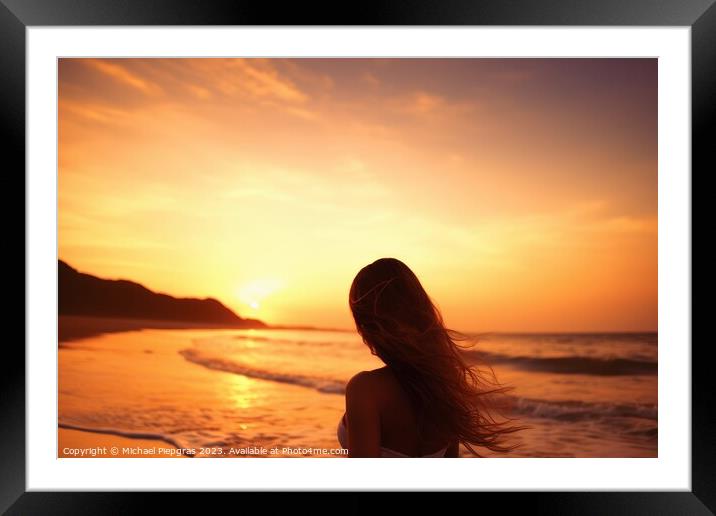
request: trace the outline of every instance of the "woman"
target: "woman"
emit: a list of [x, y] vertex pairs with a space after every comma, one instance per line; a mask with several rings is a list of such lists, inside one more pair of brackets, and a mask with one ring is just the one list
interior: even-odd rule
[[492, 374], [469, 367], [454, 340], [459, 336], [445, 328], [440, 313], [413, 272], [402, 262], [393, 258], [382, 258], [363, 268], [354, 279], [349, 293], [349, 304], [359, 333], [370, 350], [386, 364], [383, 368], [356, 374], [346, 385], [346, 411], [338, 426], [338, 439], [342, 446], [348, 449], [350, 457], [457, 457], [460, 443], [477, 456], [479, 447], [505, 453], [515, 447], [504, 443], [506, 435], [521, 429], [494, 418], [497, 396], [508, 390], [498, 385]]

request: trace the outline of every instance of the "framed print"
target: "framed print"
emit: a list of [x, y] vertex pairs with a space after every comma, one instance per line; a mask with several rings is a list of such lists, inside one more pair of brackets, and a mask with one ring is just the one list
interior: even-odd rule
[[25, 345], [5, 377], [2, 509], [11, 514], [140, 511], [143, 491], [174, 493], [178, 491], [355, 491], [350, 502], [360, 511], [368, 491], [478, 491], [511, 508], [525, 503], [542, 513], [714, 513], [715, 507], [713, 404], [704, 345], [692, 340], [692, 169], [708, 167], [708, 129], [714, 109], [716, 8], [709, 1], [612, 4], [545, 2], [517, 8], [499, 2], [403, 6], [388, 4], [350, 20], [337, 13], [186, 2], [149, 10], [140, 3], [3, 2], [2, 19], [3, 98], [8, 148], [24, 163], [26, 196]]

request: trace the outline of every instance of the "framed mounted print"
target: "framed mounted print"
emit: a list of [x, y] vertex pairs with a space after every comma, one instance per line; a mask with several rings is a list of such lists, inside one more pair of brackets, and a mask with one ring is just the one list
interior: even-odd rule
[[4, 2], [2, 55], [9, 149], [24, 161], [27, 201], [25, 351], [8, 377], [2, 507], [10, 514], [140, 511], [143, 491], [529, 491], [519, 496], [492, 494], [500, 504], [526, 503], [543, 513], [711, 513], [714, 509], [713, 400], [707, 385], [703, 344], [692, 341], [691, 268], [691, 169], [706, 167], [708, 114], [713, 112], [715, 8], [707, 2], [591, 6], [543, 2], [540, 9], [498, 4], [389, 7], [350, 21], [325, 10], [321, 17], [249, 7], [182, 3], [151, 11], [139, 5]]

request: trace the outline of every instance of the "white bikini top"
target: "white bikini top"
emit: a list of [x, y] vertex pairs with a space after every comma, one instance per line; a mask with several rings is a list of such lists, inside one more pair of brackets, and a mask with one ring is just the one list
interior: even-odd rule
[[[344, 421], [345, 417], [342, 417], [338, 425], [337, 432], [337, 438], [342, 448], [348, 448], [348, 442], [347, 429]], [[381, 453], [380, 458], [408, 458], [411, 456], [381, 446], [380, 449]], [[434, 453], [426, 455], [420, 456], [422, 458], [444, 458], [448, 448], [447, 446]]]

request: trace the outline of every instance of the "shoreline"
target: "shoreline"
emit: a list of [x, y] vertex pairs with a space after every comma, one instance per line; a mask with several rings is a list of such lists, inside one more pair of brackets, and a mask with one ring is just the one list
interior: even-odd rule
[[133, 434], [107, 429], [93, 429], [64, 424], [58, 424], [58, 439], [57, 458], [177, 458], [192, 457], [193, 455], [180, 452], [181, 448], [170, 439], [154, 435], [142, 433]]
[[58, 340], [61, 348], [63, 343], [89, 338], [105, 334], [132, 331], [137, 331], [147, 329], [210, 330], [297, 330], [335, 332], [349, 332], [349, 330], [311, 327], [303, 326], [249, 326], [202, 322], [193, 322], [162, 320], [101, 317], [78, 315], [60, 315], [58, 317]]

